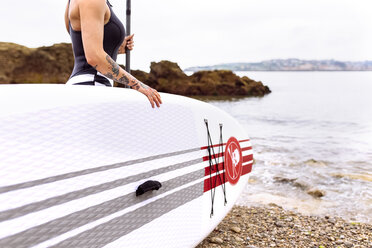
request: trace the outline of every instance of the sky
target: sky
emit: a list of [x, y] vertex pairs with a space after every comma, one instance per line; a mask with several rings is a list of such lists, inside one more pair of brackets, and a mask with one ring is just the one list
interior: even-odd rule
[[[357, 61], [372, 60], [372, 0], [155, 0], [132, 0], [132, 31], [135, 35], [135, 47], [131, 55], [131, 68], [148, 71], [151, 61], [169, 60], [178, 63], [183, 69], [192, 66], [199, 66], [238, 62], [258, 62], [263, 60], [284, 58], [315, 59], [332, 59], [348, 61]], [[17, 0], [4, 3], [0, 10], [0, 20], [1, 26], [0, 41], [12, 42], [31, 47], [46, 46], [62, 42], [71, 42], [64, 25], [64, 12], [68, 0]], [[110, 0], [116, 14], [125, 24], [125, 0]], [[118, 62], [124, 64], [125, 58], [119, 55]]]

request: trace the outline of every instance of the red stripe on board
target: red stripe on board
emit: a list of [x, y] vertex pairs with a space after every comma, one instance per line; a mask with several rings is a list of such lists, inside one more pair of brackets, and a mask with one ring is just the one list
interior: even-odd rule
[[[211, 178], [208, 178], [204, 180], [204, 192], [206, 192], [221, 185], [221, 184], [225, 182], [224, 177], [225, 173], [221, 173], [220, 175], [216, 175]], [[242, 168], [242, 175], [245, 175], [251, 172], [253, 163], [249, 163], [251, 164], [244, 165]]]
[[[211, 155], [211, 160], [215, 158], [221, 157], [224, 156], [224, 152], [221, 153], [213, 155]], [[204, 158], [203, 156], [203, 161], [208, 161], [209, 160], [209, 156], [205, 156]]]
[[253, 160], [253, 154], [251, 154], [243, 157], [243, 162], [242, 160], [243, 163], [246, 162]]
[[241, 149], [243, 150], [242, 151], [252, 150], [252, 147], [245, 147]]
[[[209, 147], [217, 147], [223, 145], [221, 146], [226, 145], [226, 143], [222, 143], [224, 144], [217, 144]], [[241, 140], [239, 141], [240, 143], [250, 141], [250, 139], [245, 139], [247, 140]], [[203, 146], [205, 147], [201, 147], [201, 151], [202, 150], [208, 149], [208, 146]]]
[[[211, 174], [216, 173], [218, 171], [224, 170], [223, 169], [223, 163], [219, 163], [218, 166], [214, 165], [212, 165], [212, 169], [211, 171], [209, 166], [207, 167], [205, 167], [205, 176], [207, 176]], [[217, 171], [216, 169], [217, 166]]]
[[[209, 166], [205, 167], [205, 176], [209, 176], [207, 175], [215, 173], [218, 171], [224, 170], [223, 169], [223, 163], [219, 163], [216, 167], [216, 165], [212, 165], [212, 171]], [[252, 155], [248, 155], [243, 157], [243, 161], [242, 161], [243, 163], [246, 162], [253, 160], [253, 155], [251, 154]], [[216, 168], [217, 166], [217, 170]]]
[[[212, 154], [211, 159], [212, 159], [224, 156], [224, 151], [223, 153], [216, 154], [213, 156]], [[252, 157], [251, 160], [253, 157], [253, 155], [249, 155], [244, 157], [243, 158], [243, 162], [247, 162], [249, 160], [244, 160], [250, 157], [248, 156], [251, 156]], [[208, 161], [209, 159], [209, 154], [208, 156], [204, 156], [203, 159], [203, 161]], [[247, 147], [250, 149], [248, 149], [243, 150], [242, 148], [242, 151], [249, 150], [253, 149], [251, 147]]]
[[252, 171], [252, 167], [253, 163], [250, 163], [250, 164], [243, 166], [242, 171], [242, 175], [245, 175], [251, 172]]
[[[209, 147], [218, 147], [222, 145], [222, 146], [227, 144], [225, 143], [221, 144], [217, 144]], [[204, 146], [206, 147], [201, 147], [201, 151], [202, 150], [208, 149], [208, 146]]]
[[[212, 189], [213, 188], [220, 186], [221, 184], [225, 182], [224, 177], [225, 177], [225, 173], [221, 173], [220, 175], [213, 176], [210, 180], [210, 178], [204, 180], [204, 192], [206, 192]], [[211, 184], [212, 181], [212, 186]]]

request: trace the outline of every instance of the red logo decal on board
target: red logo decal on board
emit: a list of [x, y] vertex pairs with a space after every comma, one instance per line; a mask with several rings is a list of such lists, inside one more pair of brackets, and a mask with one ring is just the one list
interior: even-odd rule
[[228, 141], [226, 145], [224, 157], [225, 168], [226, 172], [225, 174], [227, 179], [232, 185], [236, 184], [239, 180], [242, 173], [242, 151], [238, 141], [235, 137], [231, 137]]

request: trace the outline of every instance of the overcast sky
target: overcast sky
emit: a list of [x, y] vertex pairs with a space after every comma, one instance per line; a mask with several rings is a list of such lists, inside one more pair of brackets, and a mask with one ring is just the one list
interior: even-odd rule
[[[148, 70], [151, 61], [170, 60], [178, 63], [182, 68], [199, 65], [210, 65], [228, 62], [252, 62], [280, 58], [356, 60], [372, 60], [372, 0], [132, 0], [132, 31], [135, 35], [135, 49], [132, 54], [132, 69]], [[1, 26], [0, 41], [13, 42], [31, 47], [35, 47], [71, 41], [64, 27], [63, 17], [67, 0], [11, 0], [2, 5], [0, 12], [0, 20]], [[125, 22], [125, 0], [110, 0], [118, 17]], [[124, 64], [124, 57], [119, 57], [119, 62]]]

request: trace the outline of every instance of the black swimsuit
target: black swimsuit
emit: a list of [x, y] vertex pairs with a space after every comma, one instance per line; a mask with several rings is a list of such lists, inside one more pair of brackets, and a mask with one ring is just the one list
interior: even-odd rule
[[[75, 63], [74, 64], [74, 68], [69, 80], [68, 80], [67, 84], [74, 85], [94, 85], [113, 86], [112, 80], [109, 79], [100, 73], [90, 65], [87, 62], [83, 46], [82, 37], [81, 31], [75, 31], [72, 27], [69, 20], [69, 27], [70, 35], [72, 42], [73, 51]], [[104, 27], [104, 33], [103, 46], [104, 50], [112, 59], [116, 61], [119, 48], [123, 42], [125, 35], [125, 31], [124, 27], [122, 23], [119, 19], [114, 13], [112, 9], [112, 5], [107, 1], [110, 11], [110, 18], [108, 22]]]

